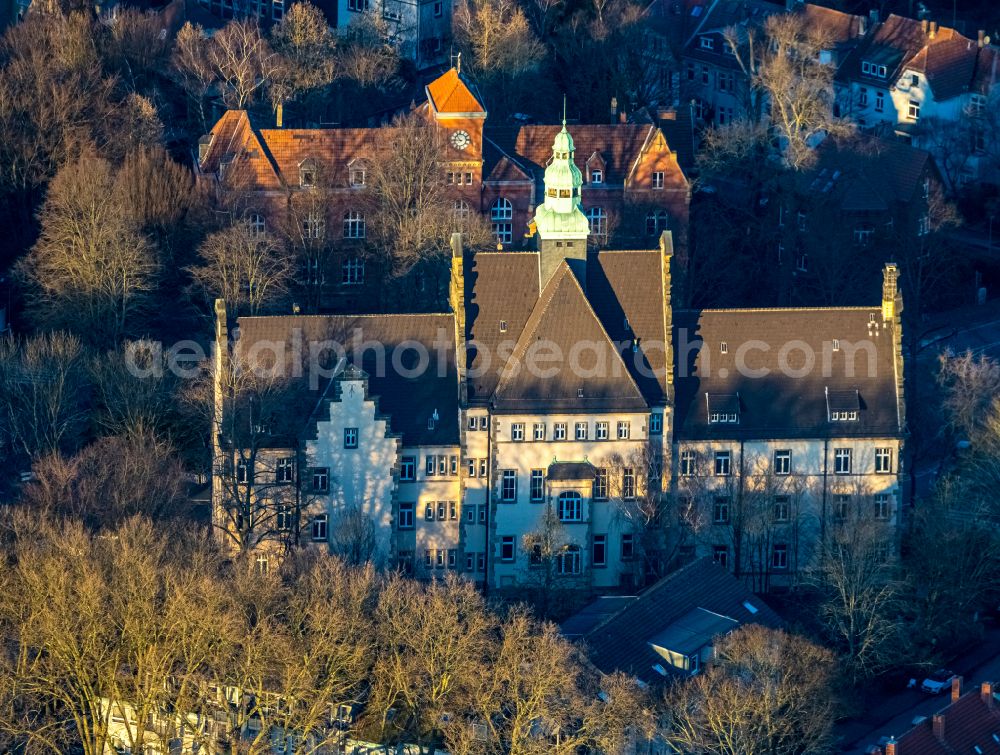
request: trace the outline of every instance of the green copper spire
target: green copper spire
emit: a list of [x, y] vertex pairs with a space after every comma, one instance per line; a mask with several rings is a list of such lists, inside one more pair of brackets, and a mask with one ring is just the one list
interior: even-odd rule
[[566, 126], [565, 110], [566, 106], [564, 97], [564, 111], [561, 131], [556, 135], [553, 145], [553, 155], [544, 172], [545, 195], [543, 204], [539, 205], [536, 211], [535, 222], [538, 234], [543, 239], [580, 239], [585, 241], [589, 231], [588, 223], [581, 207], [582, 174], [574, 162], [575, 148], [573, 140]]

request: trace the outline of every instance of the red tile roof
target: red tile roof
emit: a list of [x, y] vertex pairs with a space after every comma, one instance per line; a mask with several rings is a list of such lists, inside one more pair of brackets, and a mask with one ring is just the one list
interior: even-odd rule
[[427, 86], [428, 99], [437, 113], [447, 114], [472, 113], [485, 115], [485, 109], [468, 84], [464, 82], [456, 69], [452, 68]]
[[955, 702], [942, 709], [938, 714], [944, 717], [944, 729], [942, 739], [935, 735], [932, 716], [911, 729], [896, 740], [896, 755], [951, 755], [958, 753], [973, 755], [1000, 755], [1000, 706], [992, 694], [992, 688], [986, 693], [982, 687], [978, 687], [963, 695]]

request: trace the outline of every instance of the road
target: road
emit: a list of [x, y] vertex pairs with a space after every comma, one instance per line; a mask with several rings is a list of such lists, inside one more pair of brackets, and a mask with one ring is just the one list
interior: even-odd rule
[[[887, 695], [868, 707], [863, 720], [845, 722], [837, 727], [838, 733], [842, 738], [841, 751], [853, 755], [862, 755], [868, 746], [877, 743], [882, 736], [900, 736], [911, 728], [914, 718], [919, 716], [930, 717], [950, 703], [950, 690], [933, 697], [916, 690], [904, 689], [895, 694]], [[963, 692], [978, 688], [980, 682], [1000, 680], [1000, 629], [994, 628], [987, 632], [982, 642], [949, 664], [950, 668], [964, 677]]]

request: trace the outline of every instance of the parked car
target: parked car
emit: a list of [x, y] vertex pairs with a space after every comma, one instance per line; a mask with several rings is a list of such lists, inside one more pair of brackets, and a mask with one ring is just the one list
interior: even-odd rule
[[952, 681], [957, 675], [952, 671], [945, 669], [939, 669], [922, 681], [921, 686], [921, 691], [931, 694], [938, 694], [947, 688], [950, 688]]

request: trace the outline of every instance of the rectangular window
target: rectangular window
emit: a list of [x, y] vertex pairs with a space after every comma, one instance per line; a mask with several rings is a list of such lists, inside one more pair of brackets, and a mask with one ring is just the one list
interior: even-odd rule
[[774, 544], [772, 551], [772, 568], [776, 570], [783, 570], [788, 568], [788, 546], [784, 544]]
[[488, 507], [485, 505], [480, 505], [478, 508], [478, 517], [479, 523], [484, 524], [487, 522]]
[[890, 518], [891, 510], [890, 496], [887, 492], [880, 494], [876, 494], [874, 500], [874, 512], [876, 519], [883, 520], [887, 520]]
[[480, 416], [479, 419], [479, 431], [485, 431], [489, 429], [489, 420], [488, 416]]
[[727, 524], [730, 520], [730, 499], [727, 497], [716, 497], [713, 503], [713, 524]]
[[731, 452], [727, 451], [720, 451], [714, 453], [714, 472], [716, 476], [729, 476], [731, 473]]
[[546, 434], [546, 427], [544, 423], [535, 423], [533, 426], [533, 439], [536, 441], [544, 441]]
[[577, 422], [575, 425], [575, 436], [576, 440], [588, 440], [588, 423], [584, 422]]
[[850, 495], [844, 494], [834, 495], [833, 506], [833, 516], [835, 520], [842, 522], [847, 520], [850, 513]]
[[454, 549], [449, 549], [447, 552], [447, 564], [449, 569], [455, 569], [457, 561], [457, 551]]
[[661, 171], [657, 171], [652, 173], [652, 189], [663, 189], [664, 185], [664, 173]]
[[429, 455], [426, 457], [425, 468], [425, 472], [427, 476], [432, 476], [436, 474], [436, 457], [433, 455]]
[[328, 522], [328, 518], [326, 514], [322, 514], [312, 519], [311, 526], [311, 536], [313, 541], [327, 541]]
[[714, 46], [714, 41], [712, 37], [706, 36], [702, 36], [699, 41], [701, 49], [709, 50], [713, 50]]
[[251, 464], [241, 459], [237, 461], [236, 468], [236, 480], [238, 484], [251, 484], [252, 482]]
[[617, 438], [620, 440], [628, 439], [630, 435], [630, 423], [627, 421], [619, 421], [617, 424]]
[[457, 503], [454, 501], [449, 501], [448, 504], [449, 520], [456, 521], [457, 519]]
[[635, 554], [634, 549], [634, 535], [629, 533], [621, 535], [621, 561], [629, 561], [633, 559]]
[[279, 458], [276, 463], [276, 483], [292, 483], [294, 480], [294, 461], [290, 458]]
[[663, 416], [661, 413], [653, 413], [650, 415], [649, 426], [649, 433], [652, 435], [657, 435], [662, 434]]
[[713, 560], [723, 568], [728, 569], [728, 562], [729, 550], [728, 546], [722, 545], [713, 546]]
[[414, 512], [415, 504], [412, 502], [400, 502], [399, 506], [398, 525], [398, 529], [412, 529], [414, 526]]
[[424, 554], [425, 554], [424, 561], [426, 567], [431, 568], [433, 564], [433, 549], [425, 549]]
[[774, 498], [773, 518], [775, 522], [787, 522], [790, 517], [790, 501], [789, 496], [783, 495], [779, 495]]
[[400, 470], [400, 481], [412, 481], [416, 479], [416, 474], [415, 470], [416, 464], [416, 457], [411, 456], [401, 457]]
[[449, 458], [449, 474], [455, 477], [458, 473], [458, 455], [450, 455]]
[[468, 524], [475, 524], [476, 520], [476, 514], [477, 506], [467, 506], [465, 509], [466, 512], [465, 519]]
[[485, 572], [486, 558], [486, 553], [476, 553], [476, 570], [481, 573]]
[[364, 284], [365, 275], [365, 262], [362, 258], [351, 257], [342, 261], [342, 284], [351, 286]]
[[791, 449], [782, 449], [774, 451], [774, 461], [773, 463], [775, 475], [784, 476], [789, 475], [791, 471]]
[[344, 428], [344, 449], [354, 449], [358, 448], [358, 439], [359, 435], [358, 428]]
[[920, 104], [918, 101], [910, 100], [908, 104], [907, 116], [909, 120], [916, 121], [919, 119], [920, 111]]
[[884, 107], [885, 97], [883, 91], [877, 91], [875, 97], [875, 111], [880, 113], [884, 111]]
[[635, 498], [636, 494], [636, 482], [634, 470], [633, 468], [624, 468], [622, 471], [622, 497], [626, 500], [631, 500]]
[[598, 169], [592, 169], [590, 172], [591, 184], [601, 184], [603, 181], [603, 174], [602, 170]]
[[566, 436], [567, 430], [566, 423], [554, 423], [554, 439], [558, 441], [562, 441], [566, 440]]
[[445, 562], [445, 556], [446, 552], [445, 549], [437, 549], [435, 552], [435, 566], [440, 569], [444, 568]]
[[559, 496], [558, 503], [558, 516], [560, 521], [565, 522], [578, 522], [582, 521], [582, 499], [579, 494], [571, 493], [564, 493]]
[[502, 536], [501, 541], [501, 562], [513, 562], [515, 558], [515, 540], [514, 536]]
[[609, 435], [609, 423], [606, 421], [598, 421], [595, 426], [595, 436], [597, 440], [607, 440]]
[[291, 507], [286, 505], [280, 505], [276, 507], [275, 521], [276, 529], [280, 532], [286, 532], [291, 530], [292, 522]]
[[468, 572], [474, 572], [475, 554], [473, 553], [466, 553], [466, 563], [465, 570]]
[[875, 472], [878, 474], [890, 474], [892, 471], [892, 448], [876, 448], [875, 453]]
[[488, 459], [484, 458], [479, 460], [479, 476], [482, 478], [486, 478], [488, 475]]
[[530, 500], [533, 502], [541, 502], [544, 498], [544, 470], [540, 469], [532, 469], [530, 479]]
[[836, 474], [850, 474], [852, 465], [852, 449], [848, 448], [836, 448], [834, 456], [835, 466], [834, 470]]
[[691, 450], [685, 450], [680, 453], [680, 475], [685, 477], [694, 476], [697, 472], [697, 468], [696, 453]]
[[608, 500], [608, 472], [607, 468], [596, 468], [593, 486], [593, 498], [597, 501], [604, 501]]
[[318, 493], [327, 493], [329, 489], [329, 468], [323, 467], [312, 468], [312, 491]]
[[859, 91], [859, 103], [860, 107], [867, 107], [868, 103], [868, 91], [866, 87], [861, 87]]
[[469, 458], [467, 461], [467, 476], [471, 477], [475, 477], [477, 472], [477, 460], [473, 458]]
[[439, 501], [437, 504], [437, 519], [440, 521], [444, 521], [446, 518], [446, 508], [447, 504], [443, 501]]
[[425, 506], [425, 521], [434, 521], [435, 516], [434, 515], [435, 508], [433, 503], [427, 503]]
[[603, 534], [597, 534], [593, 536], [592, 561], [593, 566], [598, 567], [606, 566], [607, 558], [607, 535]]
[[492, 228], [493, 234], [498, 243], [505, 244], [512, 243], [513, 233], [512, 229], [513, 227], [512, 223], [508, 222], [492, 222]]
[[368, 10], [368, 0], [348, 0], [348, 7], [350, 11], [359, 12], [363, 12]]
[[517, 472], [514, 470], [504, 470], [502, 476], [501, 500], [505, 502], [515, 502], [517, 495]]
[[512, 423], [511, 428], [511, 437], [512, 441], [518, 442], [524, 440], [524, 423]]

